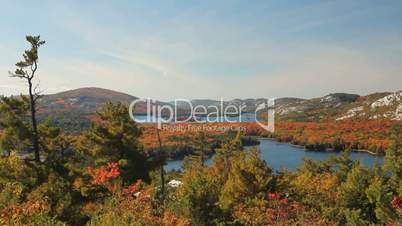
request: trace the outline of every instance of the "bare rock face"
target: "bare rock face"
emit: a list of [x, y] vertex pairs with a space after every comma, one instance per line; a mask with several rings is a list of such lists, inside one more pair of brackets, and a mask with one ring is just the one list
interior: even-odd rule
[[371, 108], [374, 108], [388, 106], [393, 105], [393, 104], [401, 102], [402, 98], [402, 91], [399, 91], [386, 96], [377, 100], [371, 104]]

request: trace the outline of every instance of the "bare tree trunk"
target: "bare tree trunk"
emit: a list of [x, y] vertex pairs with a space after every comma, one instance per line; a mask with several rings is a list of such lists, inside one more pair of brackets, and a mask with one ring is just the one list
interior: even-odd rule
[[[164, 169], [164, 165], [163, 162], [160, 166], [160, 172], [161, 184], [162, 200], [163, 201], [164, 201], [165, 195], [165, 184]], [[157, 127], [156, 129], [159, 145], [159, 151], [162, 156], [163, 160], [164, 158], [164, 152], [162, 155], [162, 143], [160, 135], [159, 130]]]
[[203, 144], [201, 148], [201, 154], [200, 152], [201, 157], [200, 155], [201, 159], [201, 166], [204, 167], [206, 159], [205, 154], [205, 150]]
[[39, 138], [37, 126], [36, 113], [36, 101], [34, 92], [32, 86], [32, 79], [28, 79], [29, 88], [30, 106], [31, 113], [31, 117], [33, 132], [32, 140], [34, 151], [35, 157], [35, 161], [40, 161], [39, 144]]

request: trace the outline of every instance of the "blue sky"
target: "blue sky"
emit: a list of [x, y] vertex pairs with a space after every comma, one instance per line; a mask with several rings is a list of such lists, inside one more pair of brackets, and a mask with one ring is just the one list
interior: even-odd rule
[[176, 98], [209, 98], [220, 99], [293, 96], [300, 97], [314, 97], [336, 92], [346, 92], [364, 94], [380, 91], [394, 91], [402, 89], [402, 1], [363, 1], [357, 0], [307, 1], [188, 1], [15, 1], [1, 1], [0, 28], [0, 94], [16, 94], [25, 91], [24, 83], [8, 77], [8, 71], [14, 70], [14, 63], [19, 60], [24, 49], [28, 47], [24, 39], [25, 34], [40, 34], [47, 43], [40, 51], [40, 66], [38, 75], [42, 89], [48, 94], [69, 89], [92, 86], [107, 88], [124, 92], [137, 96], [166, 100]]

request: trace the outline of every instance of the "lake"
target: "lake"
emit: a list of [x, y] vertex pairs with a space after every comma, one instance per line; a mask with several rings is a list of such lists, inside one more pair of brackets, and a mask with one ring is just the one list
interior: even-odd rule
[[[259, 147], [261, 154], [261, 158], [267, 162], [267, 164], [275, 170], [278, 170], [284, 167], [290, 170], [296, 170], [302, 163], [304, 158], [310, 158], [316, 160], [324, 160], [329, 158], [333, 155], [340, 155], [340, 153], [328, 152], [319, 152], [307, 151], [305, 150], [286, 143], [280, 143], [272, 140], [266, 139], [260, 139]], [[366, 166], [373, 166], [377, 162], [382, 165], [383, 161], [383, 157], [379, 156], [375, 156], [362, 152], [352, 152], [350, 155], [351, 159], [355, 160], [359, 160]], [[177, 170], [181, 169], [182, 160], [175, 160], [171, 161], [168, 161], [165, 166], [165, 170], [168, 171]], [[207, 160], [207, 164], [212, 164], [212, 158]]]
[[[256, 119], [256, 114], [254, 113], [242, 113], [241, 115], [237, 116], [232, 116], [228, 115], [224, 116], [208, 116], [210, 117], [204, 116], [196, 116], [196, 117], [198, 121], [217, 122], [254, 122], [258, 119]], [[164, 121], [168, 119], [156, 116], [152, 116], [148, 117], [147, 115], [134, 114], [134, 119], [139, 123], [154, 123], [160, 121]], [[183, 118], [182, 120], [184, 121], [177, 120], [179, 121], [175, 121], [173, 117], [173, 120], [170, 122], [185, 122]], [[195, 119], [191, 120], [192, 121]]]

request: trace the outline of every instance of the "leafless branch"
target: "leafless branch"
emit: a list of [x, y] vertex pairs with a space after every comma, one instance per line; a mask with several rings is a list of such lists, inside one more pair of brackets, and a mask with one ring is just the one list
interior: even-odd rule
[[43, 90], [41, 90], [39, 89], [40, 85], [40, 80], [38, 80], [37, 84], [35, 86], [33, 91], [34, 97], [34, 101], [35, 101], [42, 97]]
[[43, 96], [44, 95], [39, 94], [35, 94], [34, 96], [34, 100], [35, 102]]

